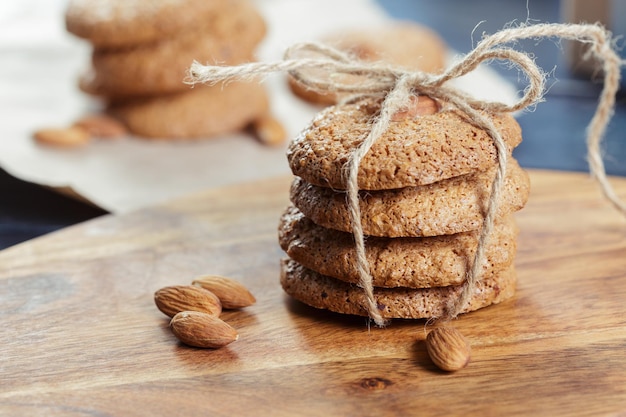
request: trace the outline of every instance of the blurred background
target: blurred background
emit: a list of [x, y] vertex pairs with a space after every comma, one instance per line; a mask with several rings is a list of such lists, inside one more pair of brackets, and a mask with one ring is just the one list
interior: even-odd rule
[[[516, 48], [534, 54], [537, 63], [549, 74], [546, 101], [516, 116], [523, 130], [524, 141], [513, 153], [521, 165], [527, 168], [575, 171], [587, 171], [585, 131], [595, 109], [602, 82], [601, 74], [591, 72], [578, 57], [579, 52], [566, 43], [549, 40], [521, 42]], [[511, 24], [572, 21], [605, 22], [616, 35], [624, 35], [625, 0], [600, 1], [516, 0], [410, 0], [372, 0], [385, 16], [392, 19], [410, 20], [431, 28], [457, 53], [466, 53], [477, 43], [483, 33], [493, 33]], [[66, 2], [62, 0], [8, 0], [0, 3], [0, 64], [4, 69], [0, 76], [0, 91], [14, 91], [14, 80], [23, 75], [16, 72], [22, 67], [11, 65], [17, 59], [27, 59], [29, 55], [21, 52], [35, 53], [39, 58], [37, 66], [48, 54], [51, 60], [60, 59], [59, 49], [81, 50], [88, 57], [88, 48], [85, 43], [68, 35], [64, 29], [63, 18]], [[107, 213], [107, 211], [45, 187], [15, 177], [0, 165], [0, 249]], [[615, 114], [605, 138], [604, 149], [607, 171], [613, 175], [626, 176], [626, 104], [623, 91], [618, 96]], [[16, 107], [45, 109], [60, 104], [35, 102], [36, 97], [26, 95], [16, 100], [0, 102], [0, 112], [7, 114]], [[503, 78], [520, 91], [526, 84], [516, 71], [496, 63], [491, 67]], [[4, 130], [0, 123], [0, 141], [17, 140], [11, 130]], [[80, 105], [82, 99], [70, 98], [59, 103], [69, 107]], [[47, 69], [43, 66], [35, 69], [45, 77]], [[617, 40], [620, 48], [624, 43], [623, 38]]]

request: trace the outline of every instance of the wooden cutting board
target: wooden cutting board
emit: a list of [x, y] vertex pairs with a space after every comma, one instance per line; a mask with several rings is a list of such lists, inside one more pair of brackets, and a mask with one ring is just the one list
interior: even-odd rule
[[[278, 263], [283, 254], [277, 243], [277, 219], [287, 203], [288, 177], [219, 189], [127, 215], [102, 217], [0, 252], [0, 309], [4, 323], [0, 336], [0, 416], [37, 415], [58, 416], [167, 416], [192, 415], [228, 416], [547, 415], [626, 415], [626, 222], [602, 198], [595, 184], [584, 174], [531, 171], [532, 193], [527, 207], [517, 215], [521, 230], [517, 260], [518, 292], [513, 300], [460, 317], [454, 324], [470, 339], [473, 347], [472, 363], [457, 373], [441, 373], [429, 361], [424, 344], [425, 322], [395, 320], [387, 328], [368, 327], [364, 318], [342, 316], [309, 308], [289, 299], [280, 289]], [[239, 330], [241, 339], [225, 348], [207, 351], [180, 345], [168, 329], [168, 320], [153, 304], [153, 292], [163, 286], [189, 283], [196, 276], [208, 273], [226, 275], [246, 283], [259, 302], [244, 311], [224, 313], [223, 318]], [[626, 179], [613, 180], [619, 194], [626, 196]]]

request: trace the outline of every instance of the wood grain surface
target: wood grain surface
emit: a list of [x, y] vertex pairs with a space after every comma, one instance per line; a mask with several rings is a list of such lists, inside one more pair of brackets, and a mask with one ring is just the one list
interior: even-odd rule
[[[0, 335], [0, 416], [342, 416], [473, 415], [626, 416], [626, 222], [604, 201], [594, 183], [584, 174], [531, 171], [532, 191], [528, 206], [517, 215], [521, 231], [517, 258], [518, 290], [513, 300], [460, 317], [454, 324], [473, 344], [471, 365], [455, 374], [438, 371], [425, 354], [425, 321], [395, 320], [387, 328], [368, 327], [365, 318], [343, 316], [309, 308], [286, 297], [279, 286], [279, 260], [283, 255], [277, 243], [277, 219], [287, 203], [289, 177], [209, 191], [161, 206], [119, 216], [107, 216], [36, 239], [0, 252], [0, 310], [4, 322]], [[168, 319], [153, 304], [153, 292], [166, 285], [190, 283], [196, 276], [209, 273], [226, 275], [244, 282], [259, 300], [252, 308], [224, 313], [223, 318], [240, 331], [239, 341], [215, 351], [190, 348], [179, 344], [168, 329]], [[619, 194], [626, 197], [626, 179], [613, 179]]]

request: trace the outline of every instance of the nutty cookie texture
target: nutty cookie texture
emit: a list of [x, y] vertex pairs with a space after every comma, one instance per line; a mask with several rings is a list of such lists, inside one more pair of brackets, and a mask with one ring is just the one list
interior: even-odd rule
[[[382, 238], [369, 236], [366, 240], [366, 252], [374, 287], [396, 287], [427, 288], [463, 284], [477, 248], [478, 232], [473, 232], [423, 238]], [[289, 206], [282, 215], [279, 226], [279, 243], [288, 256], [307, 268], [328, 276], [347, 282], [358, 283], [360, 278], [356, 269], [356, 256], [353, 236], [349, 233], [339, 231], [318, 226], [293, 206]], [[493, 277], [510, 266], [515, 257], [518, 228], [512, 215], [499, 220], [489, 241], [482, 269], [481, 276], [487, 278]]]
[[261, 15], [251, 3], [246, 0], [231, 0], [222, 10], [204, 21], [196, 27], [187, 28], [162, 40], [147, 44], [140, 44], [116, 49], [95, 48], [92, 54], [91, 67], [81, 78], [79, 86], [86, 93], [111, 98], [146, 95], [154, 95], [188, 90], [189, 86], [184, 83], [189, 66], [194, 60], [205, 63], [218, 63], [222, 65], [233, 65], [253, 61], [255, 49], [266, 33], [266, 25]]
[[[453, 178], [426, 185], [391, 190], [369, 191], [360, 191], [361, 224], [365, 235], [385, 237], [417, 237], [446, 235], [476, 230], [481, 227], [491, 191], [491, 186], [497, 169], [493, 166], [490, 170]], [[291, 201], [302, 213], [320, 226], [352, 233], [350, 214], [346, 201], [346, 193], [329, 188], [312, 185], [297, 177], [293, 181], [290, 193]], [[527, 201], [530, 189], [530, 183], [528, 175], [511, 156], [508, 165], [504, 188], [498, 208], [497, 217], [506, 216], [523, 208]]]
[[208, 18], [228, 4], [229, 0], [161, 0], [157, 1], [145, 0], [70, 0], [65, 11], [65, 22], [68, 32], [85, 39], [97, 47], [106, 48], [116, 48], [161, 40], [187, 27], [196, 25]]
[[226, 133], [240, 131], [261, 115], [265, 114], [270, 110], [267, 94], [263, 86], [254, 83], [234, 82], [223, 88], [219, 86], [198, 86], [186, 92], [126, 101], [111, 106], [109, 111], [125, 123], [133, 133], [148, 138], [167, 139], [185, 139], [211, 137]]
[[[325, 309], [339, 313], [367, 316], [364, 290], [359, 287], [312, 271], [292, 260], [283, 260], [281, 264], [281, 284], [285, 292], [297, 300], [316, 308]], [[399, 288], [375, 288], [374, 295], [380, 312], [383, 318], [395, 318], [414, 319], [438, 317], [444, 316], [447, 303], [458, 298], [462, 286], [448, 286], [421, 289]], [[512, 265], [495, 277], [482, 279], [477, 285], [476, 290], [462, 313], [469, 312], [510, 299], [515, 294], [516, 276], [514, 266]]]
[[[360, 163], [358, 175], [358, 187], [362, 190], [379, 190], [424, 185], [479, 171], [484, 171], [494, 166], [497, 161], [496, 149], [492, 138], [484, 131], [469, 123], [459, 111], [442, 109], [436, 113], [392, 121], [388, 129], [376, 142]], [[341, 104], [323, 109], [309, 126], [290, 142], [287, 152], [288, 163], [293, 173], [311, 184], [345, 190], [345, 166], [354, 150], [362, 143], [371, 129], [371, 120], [380, 112], [380, 101], [366, 99], [355, 103]], [[506, 114], [492, 117], [494, 124], [501, 133], [510, 153], [522, 140], [521, 128], [512, 116]]]

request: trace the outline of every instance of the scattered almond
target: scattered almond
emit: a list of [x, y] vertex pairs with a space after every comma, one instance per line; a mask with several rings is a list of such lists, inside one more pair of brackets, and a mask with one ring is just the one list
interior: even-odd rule
[[84, 145], [90, 141], [91, 137], [88, 131], [82, 127], [74, 126], [73, 127], [61, 128], [44, 128], [36, 131], [33, 136], [36, 142], [46, 145], [64, 147], [76, 147]]
[[426, 346], [428, 354], [435, 365], [441, 369], [447, 371], [454, 371], [462, 369], [469, 363], [471, 354], [471, 348], [468, 341], [459, 331], [452, 327], [439, 327], [429, 332], [426, 339]]
[[191, 285], [180, 285], [176, 286], [171, 286], [162, 288], [155, 292], [154, 297], [155, 303], [160, 311], [171, 317], [182, 311], [194, 311], [206, 313], [217, 317], [221, 314], [222, 306], [218, 297], [213, 293], [203, 288]]
[[395, 113], [391, 118], [392, 121], [400, 121], [404, 119], [413, 118], [420, 116], [429, 115], [437, 113], [439, 109], [437, 102], [428, 96], [411, 96], [410, 102], [406, 109]]
[[282, 144], [286, 139], [286, 131], [280, 122], [270, 115], [264, 115], [255, 120], [252, 124], [252, 128], [255, 134], [264, 145], [275, 146]]
[[77, 120], [74, 125], [82, 128], [88, 131], [92, 136], [100, 138], [113, 138], [123, 136], [128, 133], [126, 128], [122, 123], [115, 119], [104, 114], [93, 114], [91, 115], [87, 115]]
[[238, 333], [234, 328], [214, 315], [195, 311], [182, 311], [173, 316], [170, 322], [171, 329], [175, 336], [182, 342], [190, 346], [205, 348], [219, 348], [230, 344], [238, 339]]
[[223, 308], [230, 309], [237, 309], [246, 307], [255, 303], [256, 299], [244, 285], [230, 278], [214, 275], [206, 275], [193, 280], [192, 285], [200, 287], [210, 291], [219, 298]]

